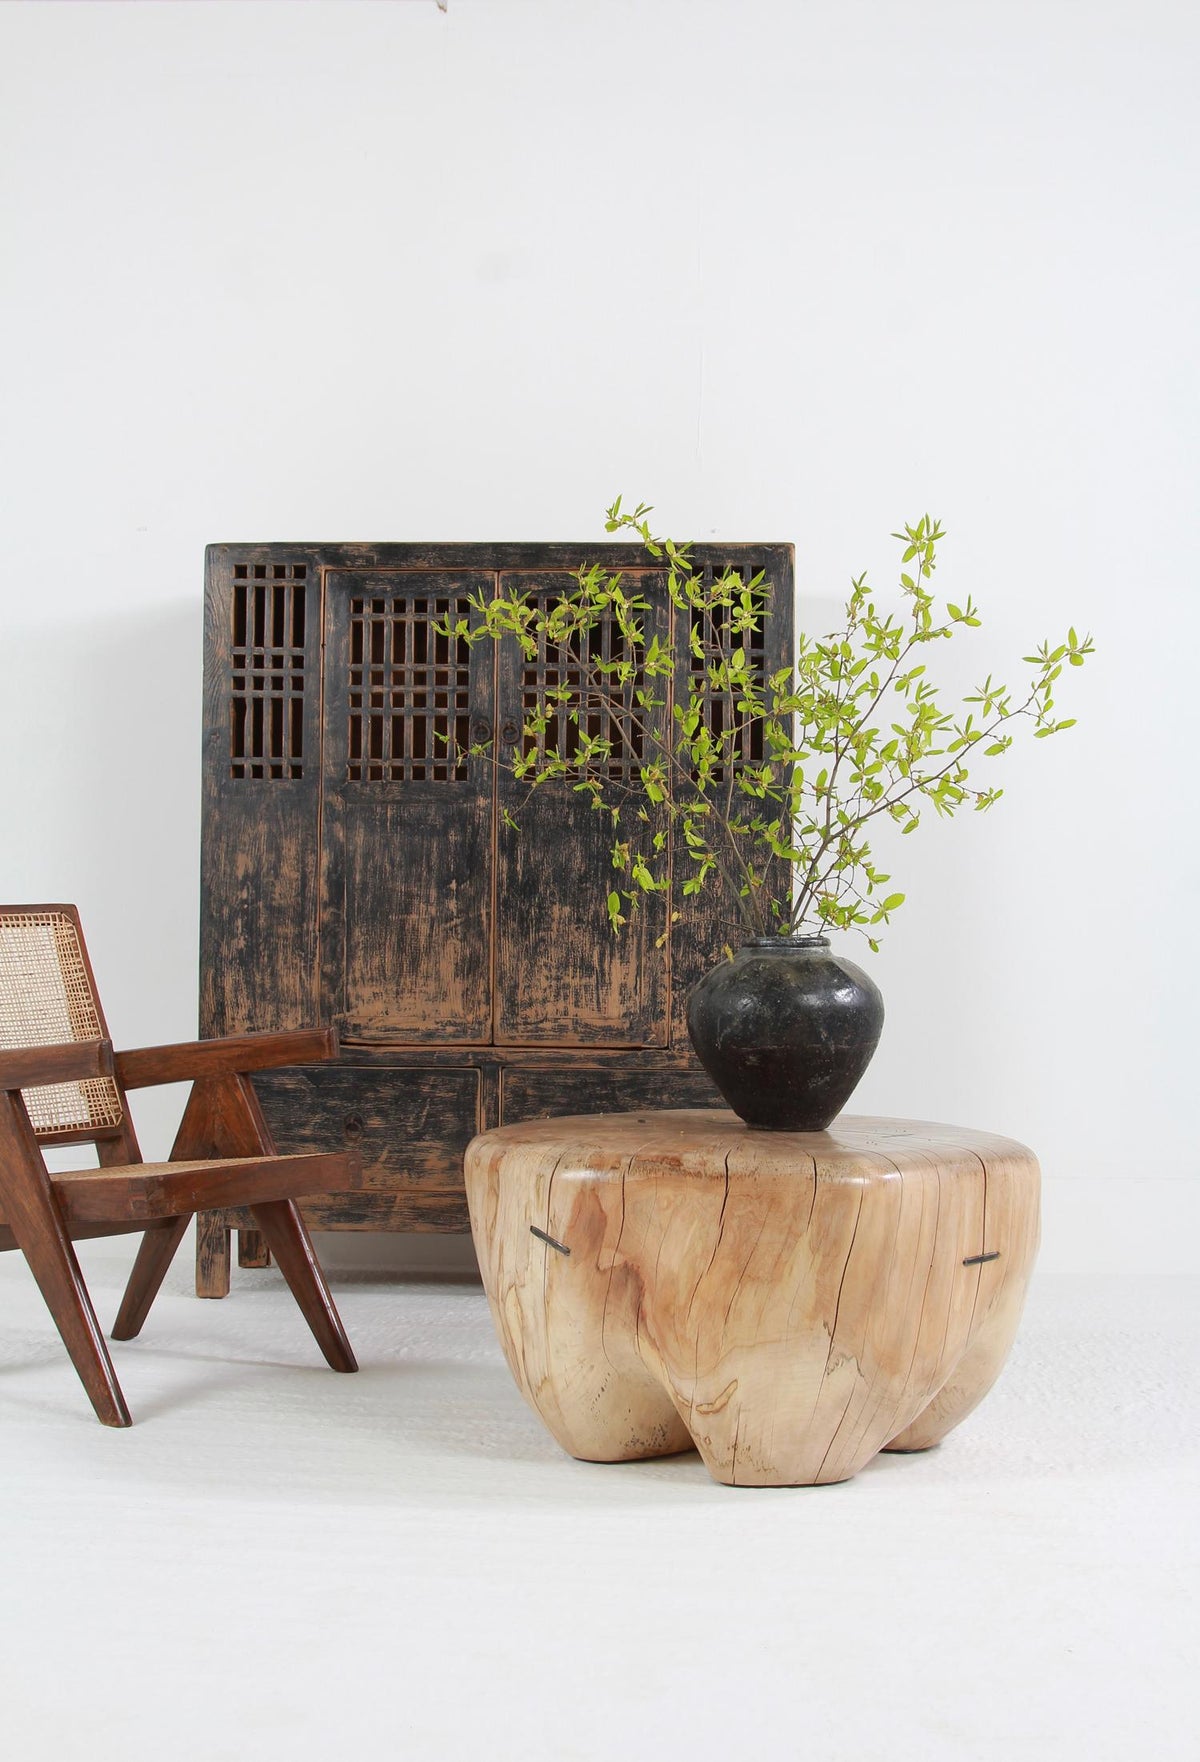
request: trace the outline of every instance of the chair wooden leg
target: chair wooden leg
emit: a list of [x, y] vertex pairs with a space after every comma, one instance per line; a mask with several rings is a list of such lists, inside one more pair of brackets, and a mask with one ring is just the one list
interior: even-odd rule
[[113, 1427], [128, 1427], [132, 1420], [70, 1241], [64, 1233], [27, 1218], [14, 1226], [20, 1245], [100, 1422]]
[[132, 1422], [76, 1257], [18, 1092], [0, 1092], [0, 1160], [4, 1166], [5, 1221], [26, 1259], [99, 1419], [108, 1426], [128, 1427]]
[[111, 1334], [116, 1340], [130, 1340], [138, 1335], [190, 1221], [190, 1215], [186, 1214], [146, 1231], [142, 1239]]
[[345, 1372], [357, 1371], [357, 1363], [316, 1256], [306, 1227], [294, 1203], [286, 1200], [251, 1206], [251, 1213], [276, 1260], [327, 1361], [333, 1369]]

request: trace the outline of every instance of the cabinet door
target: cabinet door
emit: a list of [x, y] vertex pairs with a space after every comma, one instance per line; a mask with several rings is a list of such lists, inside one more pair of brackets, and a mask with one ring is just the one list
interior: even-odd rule
[[213, 545], [206, 555], [203, 812], [201, 846], [200, 1028], [206, 1036], [309, 1025], [317, 1016], [318, 831], [320, 788], [320, 576], [311, 547]]
[[[619, 880], [612, 867], [613, 823], [562, 779], [532, 790], [500, 765], [497, 775], [498, 805], [513, 814], [518, 826], [497, 825], [495, 1037], [497, 1044], [664, 1045], [668, 1034], [668, 954], [656, 946], [667, 918], [661, 897], [649, 894], [618, 936], [609, 929], [604, 899]], [[515, 642], [504, 643], [498, 655], [498, 738], [503, 759], [511, 755], [541, 687], [579, 679], [579, 655], [546, 646], [544, 642], [535, 657], [525, 657]], [[645, 630], [668, 642], [669, 612], [661, 571], [626, 571], [626, 589], [638, 588], [650, 601]], [[564, 573], [513, 573], [500, 576], [501, 592], [522, 591], [544, 604], [576, 586], [575, 576]], [[614, 742], [609, 776], [614, 784], [637, 781], [647, 743], [637, 737], [632, 747]], [[544, 738], [568, 758], [579, 731], [565, 714], [552, 722]], [[621, 635], [615, 624], [604, 623], [589, 638], [606, 660], [620, 658]], [[654, 829], [630, 817], [620, 834], [649, 848]], [[598, 710], [588, 717], [592, 734], [608, 734]], [[667, 709], [654, 713], [660, 727]]]
[[494, 690], [493, 649], [438, 635], [437, 624], [469, 615], [468, 594], [493, 589], [493, 575], [446, 571], [333, 571], [326, 576], [321, 948], [323, 1003], [349, 1041], [486, 1042], [491, 1026], [492, 765], [488, 758], [471, 758], [468, 748], [491, 734]]

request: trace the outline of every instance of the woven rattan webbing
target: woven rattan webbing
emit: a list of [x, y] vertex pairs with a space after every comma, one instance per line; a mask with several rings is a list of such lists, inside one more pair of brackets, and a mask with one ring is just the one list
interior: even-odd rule
[[[26, 1048], [102, 1038], [102, 1028], [74, 922], [62, 912], [0, 914], [0, 1048]], [[112, 1078], [100, 1078], [26, 1089], [23, 1098], [36, 1135], [97, 1130], [121, 1124], [121, 1099]]]

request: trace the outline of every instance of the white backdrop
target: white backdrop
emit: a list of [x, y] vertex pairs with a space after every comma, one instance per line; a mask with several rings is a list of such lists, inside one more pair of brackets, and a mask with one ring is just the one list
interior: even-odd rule
[[[1190, 1270], [1199, 1223], [1191, 1108], [1197, 859], [1190, 754], [1197, 409], [1197, 9], [1165, 0], [911, 0], [641, 0], [459, 0], [397, 3], [67, 4], [1, 6], [4, 566], [0, 584], [0, 897], [79, 901], [118, 1044], [191, 1036], [196, 1004], [202, 545], [211, 539], [595, 539], [612, 495], [649, 499], [675, 537], [796, 540], [801, 622], [821, 626], [853, 571], [894, 578], [893, 527], [929, 507], [949, 529], [939, 586], [980, 601], [986, 621], [961, 665], [968, 685], [1072, 622], [1095, 632], [1098, 658], [1067, 682], [1077, 730], [1006, 761], [1008, 794], [992, 814], [905, 840], [892, 873], [910, 898], [869, 966], [888, 998], [886, 1037], [854, 1105], [1005, 1130], [1039, 1149], [1047, 1176], [1044, 1265], [1060, 1270]], [[147, 1151], [170, 1139], [165, 1101], [141, 1110]]]

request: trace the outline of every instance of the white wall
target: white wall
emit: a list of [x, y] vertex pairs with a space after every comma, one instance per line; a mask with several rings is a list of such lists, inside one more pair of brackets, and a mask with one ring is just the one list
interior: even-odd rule
[[[940, 585], [975, 594], [986, 615], [964, 674], [969, 681], [1072, 622], [1095, 631], [1098, 659], [1068, 681], [1077, 730], [1007, 762], [1009, 794], [991, 815], [906, 840], [893, 872], [910, 897], [872, 968], [888, 996], [889, 1026], [857, 1105], [1004, 1129], [1038, 1147], [1048, 1176], [1044, 1266], [1178, 1271], [1192, 1267], [1198, 1215], [1190, 1103], [1197, 864], [1190, 754], [1197, 406], [1196, 9], [1166, 0], [912, 0], [491, 1], [311, 4], [22, 4], [1, 6], [4, 566], [0, 582], [0, 898], [79, 900], [118, 1042], [189, 1036], [195, 1022], [202, 547], [210, 539], [594, 538], [614, 493], [651, 500], [675, 536], [795, 539], [803, 620], [819, 625], [854, 570], [893, 575], [890, 529], [928, 506], [949, 528]], [[147, 1149], [164, 1148], [163, 1108], [145, 1113]]]

